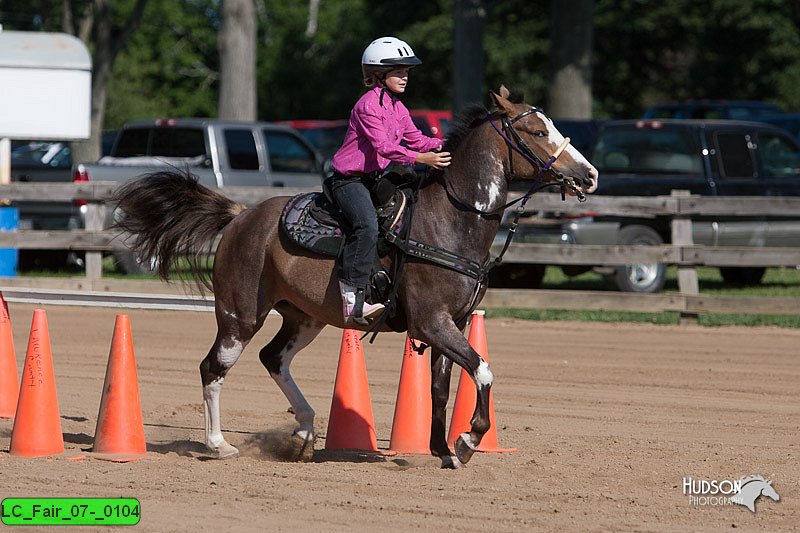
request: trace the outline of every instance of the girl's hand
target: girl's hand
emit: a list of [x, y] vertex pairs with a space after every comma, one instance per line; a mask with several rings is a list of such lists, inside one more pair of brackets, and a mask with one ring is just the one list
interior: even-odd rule
[[436, 169], [441, 169], [450, 165], [451, 161], [451, 154], [448, 152], [426, 152], [418, 154], [415, 162], [418, 163], [424, 164]]

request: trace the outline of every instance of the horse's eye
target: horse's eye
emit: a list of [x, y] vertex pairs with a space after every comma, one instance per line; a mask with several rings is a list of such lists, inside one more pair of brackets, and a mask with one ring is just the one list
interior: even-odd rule
[[533, 135], [536, 137], [544, 137], [546, 136], [546, 132], [539, 130], [535, 131], [534, 130]]

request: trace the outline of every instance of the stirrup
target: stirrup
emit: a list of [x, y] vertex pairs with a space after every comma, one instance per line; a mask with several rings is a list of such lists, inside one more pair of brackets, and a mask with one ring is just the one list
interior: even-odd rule
[[370, 324], [371, 320], [381, 314], [385, 307], [382, 303], [372, 304], [365, 303], [365, 289], [361, 288], [357, 288], [340, 281], [340, 289], [343, 305], [343, 316], [345, 324], [352, 322], [359, 325], [365, 326]]

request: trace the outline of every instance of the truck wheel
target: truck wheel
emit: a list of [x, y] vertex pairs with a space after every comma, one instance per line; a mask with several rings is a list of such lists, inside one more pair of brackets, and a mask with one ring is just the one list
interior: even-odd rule
[[766, 269], [765, 267], [720, 267], [720, 273], [724, 281], [733, 285], [756, 285], [760, 283], [765, 273]]
[[148, 274], [154, 272], [154, 268], [151, 268], [151, 264], [145, 264], [141, 263], [133, 252], [128, 250], [118, 250], [113, 252], [114, 263], [117, 272], [128, 275], [143, 274]]
[[[636, 264], [617, 267], [612, 275], [607, 278], [619, 290], [625, 292], [654, 293], [659, 292], [665, 283], [666, 271], [664, 263], [648, 263], [646, 264]], [[647, 226], [635, 225], [622, 227], [619, 233], [618, 240], [619, 245], [663, 245], [663, 240], [657, 232]]]
[[489, 286], [493, 288], [526, 288], [533, 289], [541, 287], [545, 272], [545, 265], [537, 264], [502, 264], [490, 270], [489, 277]]

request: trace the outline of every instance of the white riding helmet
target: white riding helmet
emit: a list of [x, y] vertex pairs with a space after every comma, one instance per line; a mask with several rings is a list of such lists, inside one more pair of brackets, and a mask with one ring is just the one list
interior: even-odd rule
[[364, 51], [362, 57], [362, 72], [365, 79], [371, 78], [372, 73], [379, 71], [387, 71], [400, 66], [412, 67], [422, 63], [420, 59], [415, 56], [413, 50], [406, 42], [394, 37], [382, 37], [373, 41]]

